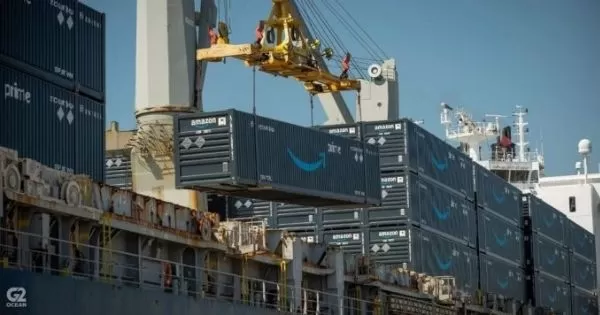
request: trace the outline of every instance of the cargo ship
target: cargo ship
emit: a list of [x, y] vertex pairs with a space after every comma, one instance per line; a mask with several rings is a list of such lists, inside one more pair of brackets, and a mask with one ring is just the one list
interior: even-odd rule
[[[348, 71], [340, 77], [328, 71], [329, 42], [318, 54], [314, 35], [325, 38], [305, 23], [316, 7], [289, 1], [273, 1], [273, 9], [254, 44], [230, 44], [226, 22], [207, 33], [216, 23], [217, 8], [212, 0], [203, 0], [197, 13], [191, 0], [137, 1], [136, 130], [120, 131], [116, 122], [105, 133], [105, 15], [73, 0], [53, 1], [0, 1], [1, 44], [0, 67], [6, 97], [0, 101], [7, 118], [0, 125], [0, 280], [3, 314], [151, 313], [346, 314], [597, 314], [595, 237], [540, 198], [515, 186], [515, 179], [479, 161], [472, 138], [456, 138], [459, 147], [437, 138], [411, 119], [398, 119], [398, 87], [393, 59], [368, 66], [367, 76]], [[297, 79], [324, 107], [328, 120], [324, 126], [302, 127], [241, 111], [202, 112], [201, 92], [207, 66], [216, 67], [224, 58], [241, 60], [259, 71]], [[515, 151], [497, 124], [478, 136], [500, 136], [497, 148], [503, 153]], [[371, 91], [357, 94], [357, 118], [352, 117], [341, 95], [341, 91]], [[524, 162], [502, 156], [493, 161]], [[156, 77], [170, 80], [156, 85]]]

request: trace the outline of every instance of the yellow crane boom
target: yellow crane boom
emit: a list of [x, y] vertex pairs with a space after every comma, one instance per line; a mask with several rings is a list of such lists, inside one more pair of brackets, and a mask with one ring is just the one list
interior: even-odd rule
[[[301, 32], [303, 20], [298, 16], [293, 16], [290, 0], [272, 0], [272, 8], [268, 20], [262, 21], [262, 36], [253, 44], [230, 44], [228, 38], [217, 41], [208, 48], [198, 49], [196, 55], [196, 60], [218, 62], [227, 57], [243, 60], [247, 66], [255, 67], [260, 71], [278, 76], [294, 78], [303, 83], [306, 90], [313, 94], [337, 92], [341, 91], [360, 90], [360, 81], [334, 75], [318, 64], [315, 54], [331, 57], [333, 52], [328, 48], [321, 51], [318, 41], [311, 41]], [[219, 33], [223, 34], [222, 25], [219, 26]]]

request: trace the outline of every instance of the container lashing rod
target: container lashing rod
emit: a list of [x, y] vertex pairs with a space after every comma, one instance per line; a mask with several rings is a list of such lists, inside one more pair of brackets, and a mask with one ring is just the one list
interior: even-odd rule
[[196, 58], [199, 61], [222, 62], [223, 58], [230, 57], [242, 60], [247, 66], [256, 67], [263, 72], [278, 76], [295, 78], [303, 83], [306, 90], [314, 94], [327, 93], [342, 91], [358, 90], [360, 86], [360, 81], [333, 74], [319, 66], [315, 60], [314, 54], [324, 55], [330, 58], [333, 54], [332, 50], [328, 48], [321, 52], [317, 41], [311, 41], [300, 31], [303, 21], [298, 17], [292, 16], [291, 0], [272, 0], [272, 8], [268, 19], [259, 23], [256, 42], [248, 44], [230, 44], [228, 38], [223, 40], [216, 39], [214, 30], [211, 34], [212, 38], [210, 48], [197, 49]]
[[111, 213], [105, 213], [101, 218], [101, 222], [102, 228], [101, 233], [102, 261], [101, 278], [106, 281], [111, 281], [113, 272], [112, 257], [112, 217]]
[[248, 270], [248, 257], [247, 255], [243, 255], [242, 259], [241, 282], [241, 294], [243, 303], [248, 304], [250, 296], [249, 292], [250, 290], [249, 286], [248, 273], [247, 268]]

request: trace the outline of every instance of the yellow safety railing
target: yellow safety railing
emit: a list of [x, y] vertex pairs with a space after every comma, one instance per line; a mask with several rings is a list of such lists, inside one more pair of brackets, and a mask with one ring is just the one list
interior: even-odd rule
[[111, 281], [113, 272], [112, 253], [112, 240], [111, 236], [112, 232], [112, 217], [111, 213], [107, 213], [102, 216], [101, 221], [102, 230], [101, 231], [102, 258], [102, 262], [101, 275], [102, 279], [106, 281]]

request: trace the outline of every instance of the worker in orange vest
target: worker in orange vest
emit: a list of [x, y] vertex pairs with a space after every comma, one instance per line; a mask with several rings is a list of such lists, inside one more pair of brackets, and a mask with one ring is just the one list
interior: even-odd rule
[[218, 36], [213, 27], [211, 26], [208, 27], [208, 32], [210, 44], [211, 46], [217, 44], [218, 40]]
[[262, 19], [258, 24], [255, 30], [255, 40], [256, 38], [255, 44], [259, 46], [261, 46], [261, 44], [264, 34], [263, 36], [265, 22]]
[[351, 55], [348, 51], [342, 61], [341, 65], [342, 69], [342, 73], [340, 75], [340, 79], [347, 79], [348, 77], [348, 72], [350, 68]]

